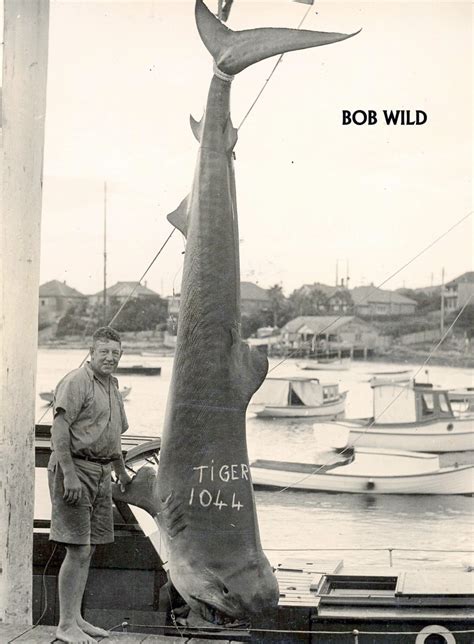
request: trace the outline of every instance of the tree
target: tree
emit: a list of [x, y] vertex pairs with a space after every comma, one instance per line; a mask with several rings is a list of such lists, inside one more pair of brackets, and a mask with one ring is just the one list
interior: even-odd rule
[[241, 324], [241, 334], [244, 339], [249, 337], [254, 334], [259, 328], [264, 327], [268, 325], [268, 320], [269, 314], [268, 310], [263, 310], [265, 311], [260, 311], [246, 315], [242, 315]]
[[296, 317], [302, 315], [321, 315], [328, 311], [328, 296], [316, 285], [305, 285], [297, 289], [289, 296], [290, 306], [292, 317]]
[[63, 337], [69, 335], [83, 335], [88, 325], [88, 321], [85, 316], [86, 312], [86, 302], [81, 302], [75, 305], [71, 305], [60, 319], [56, 331], [56, 337]]
[[288, 301], [284, 294], [281, 285], [276, 284], [267, 290], [269, 301], [269, 307], [272, 317], [272, 323], [274, 327], [281, 327], [290, 319], [291, 315], [290, 306]]
[[[113, 325], [118, 331], [135, 331], [154, 330], [158, 324], [166, 324], [167, 318], [167, 303], [159, 295], [146, 297], [136, 298], [128, 300], [115, 321]], [[115, 303], [111, 303], [109, 307], [109, 318], [113, 317], [120, 307]]]
[[431, 292], [426, 292], [405, 288], [396, 290], [398, 293], [417, 302], [417, 313], [427, 313], [431, 311], [438, 311], [441, 307], [441, 294], [439, 289]]

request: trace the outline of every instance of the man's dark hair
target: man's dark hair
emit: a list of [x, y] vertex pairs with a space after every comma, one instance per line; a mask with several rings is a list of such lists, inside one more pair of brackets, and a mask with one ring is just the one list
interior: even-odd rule
[[111, 327], [105, 326], [97, 329], [92, 336], [93, 344], [98, 341], [106, 342], [112, 340], [121, 343], [121, 338], [118, 332]]

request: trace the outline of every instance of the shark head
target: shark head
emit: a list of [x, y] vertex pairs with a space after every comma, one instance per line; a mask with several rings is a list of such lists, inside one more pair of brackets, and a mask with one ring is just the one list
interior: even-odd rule
[[278, 603], [279, 593], [278, 585], [272, 569], [265, 556], [250, 562], [223, 567], [219, 570], [214, 570], [210, 567], [194, 566], [182, 562], [174, 571], [172, 578], [176, 588], [194, 612], [210, 623], [221, 625], [230, 623], [234, 621], [248, 621], [253, 615], [257, 615], [272, 607], [276, 607]]

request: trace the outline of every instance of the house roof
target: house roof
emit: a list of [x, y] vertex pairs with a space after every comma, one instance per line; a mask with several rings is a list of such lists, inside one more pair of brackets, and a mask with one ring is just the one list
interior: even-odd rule
[[297, 333], [302, 327], [306, 327], [316, 334], [323, 332], [327, 330], [332, 333], [343, 326], [354, 320], [355, 316], [299, 316], [291, 320], [281, 329], [290, 333]]
[[469, 271], [454, 279], [447, 283], [446, 286], [452, 285], [459, 283], [474, 283], [474, 271]]
[[416, 305], [416, 301], [400, 294], [394, 291], [383, 290], [371, 285], [369, 286], [361, 286], [351, 289], [351, 295], [355, 305], [363, 304], [378, 303], [411, 304]]
[[266, 290], [255, 284], [251, 282], [244, 281], [240, 283], [240, 287], [241, 297], [242, 300], [259, 300], [263, 302], [268, 302], [268, 294]]
[[[106, 289], [107, 297], [130, 297], [133, 292], [133, 297], [158, 296], [158, 294], [154, 291], [136, 281], [118, 281], [117, 283]], [[100, 291], [94, 295], [101, 295], [104, 291]]]
[[321, 283], [317, 282], [312, 284], [305, 284], [296, 291], [309, 292], [314, 290], [318, 290], [325, 294], [325, 295], [329, 297], [339, 290], [339, 287], [331, 286]]
[[65, 281], [63, 282], [57, 280], [53, 280], [43, 284], [39, 286], [39, 297], [61, 297], [70, 298], [77, 297], [87, 297], [75, 289], [67, 285]]

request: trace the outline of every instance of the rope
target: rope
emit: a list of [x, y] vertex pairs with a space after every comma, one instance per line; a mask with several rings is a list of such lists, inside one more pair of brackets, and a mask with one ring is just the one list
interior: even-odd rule
[[[142, 275], [118, 310], [109, 322], [107, 326], [111, 326], [133, 295], [136, 290], [163, 250], [177, 229], [173, 227], [173, 229], [151, 261]], [[53, 406], [53, 402], [50, 402], [40, 418], [36, 421], [36, 425], [40, 423]], [[82, 360], [78, 368], [82, 367], [87, 359], [89, 351]]]
[[48, 560], [43, 571], [42, 578], [42, 584], [45, 600], [45, 605], [43, 610], [41, 614], [36, 623], [7, 642], [10, 644], [27, 633], [35, 629], [40, 623], [47, 611], [48, 607], [48, 597], [46, 583], [45, 579], [47, 570], [52, 559], [57, 549], [58, 545], [59, 544], [55, 544]]
[[264, 552], [302, 552], [325, 551], [342, 551], [346, 552], [353, 551], [355, 552], [360, 551], [377, 551], [388, 552], [392, 551], [411, 552], [438, 552], [443, 553], [447, 552], [466, 553], [473, 553], [472, 549], [451, 549], [415, 548], [393, 547], [348, 548], [339, 547], [331, 548], [326, 547], [314, 548], [268, 548], [264, 547]]
[[235, 77], [234, 75], [229, 75], [224, 72], [218, 68], [215, 62], [214, 63], [213, 68], [213, 72], [216, 77], [223, 81], [231, 83]]
[[[382, 281], [378, 286], [374, 286], [367, 294], [365, 297], [360, 300], [360, 304], [366, 302], [371, 295], [408, 266], [433, 246], [447, 235], [455, 228], [472, 215], [474, 211], [470, 211], [449, 228], [427, 245], [411, 259]], [[279, 362], [270, 369], [268, 373], [270, 373], [297, 353], [298, 349], [292, 351]], [[340, 315], [325, 327], [322, 328], [319, 332], [320, 335], [326, 331], [343, 317], [343, 315]]]
[[[268, 77], [252, 103], [237, 128], [238, 132], [255, 106], [263, 93], [281, 61], [283, 60], [284, 54], [281, 54], [278, 58]], [[309, 5], [305, 13], [299, 23], [296, 29], [300, 29], [309, 13], [311, 9], [311, 5]]]
[[[329, 635], [333, 634], [344, 635], [383, 635], [387, 636], [414, 635], [418, 635], [421, 631], [367, 631], [358, 629], [325, 631], [321, 630], [298, 630], [280, 629], [258, 628], [246, 628], [244, 632], [253, 633], [270, 633], [311, 635], [315, 636], [325, 634]], [[200, 632], [208, 634], [217, 633], [224, 635], [235, 635], [235, 630], [223, 628], [210, 627], [201, 627], [187, 626], [185, 631]], [[131, 628], [150, 629], [171, 628], [168, 624], [128, 624]], [[467, 634], [474, 633], [474, 629], [465, 629], [461, 630], [449, 630], [453, 634]], [[438, 634], [444, 634], [441, 630]]]

